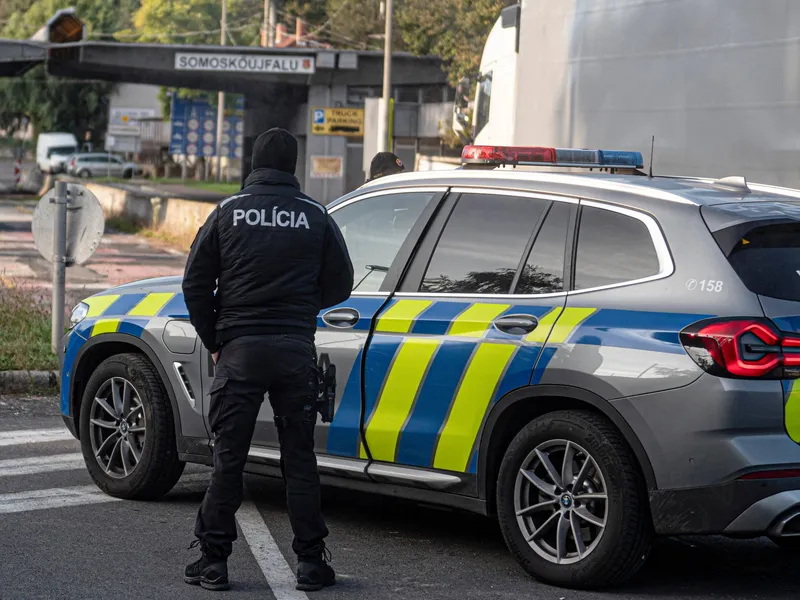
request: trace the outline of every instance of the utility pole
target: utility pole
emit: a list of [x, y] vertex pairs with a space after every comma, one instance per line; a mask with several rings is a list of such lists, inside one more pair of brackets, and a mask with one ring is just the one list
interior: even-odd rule
[[276, 8], [274, 0], [264, 0], [263, 35], [263, 47], [272, 47], [274, 44], [275, 24], [276, 16]]
[[[225, 115], [225, 93], [221, 90], [218, 95], [217, 135], [216, 138], [216, 181], [219, 182], [222, 180], [221, 174], [222, 156], [222, 138], [224, 129]], [[221, 31], [221, 46], [226, 46], [227, 26], [227, 0], [222, 0]]]
[[385, 22], [385, 36], [382, 97], [379, 109], [379, 120], [378, 135], [379, 137], [377, 147], [379, 152], [387, 151], [391, 151], [389, 137], [390, 133], [389, 129], [390, 115], [391, 81], [392, 32], [393, 6], [393, 0], [384, 0]]

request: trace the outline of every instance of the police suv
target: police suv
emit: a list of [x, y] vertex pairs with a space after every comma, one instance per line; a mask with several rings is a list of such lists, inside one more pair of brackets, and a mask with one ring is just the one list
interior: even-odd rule
[[[453, 171], [404, 174], [378, 179], [326, 207], [346, 238], [357, 276], [351, 298], [319, 315], [316, 345], [336, 367], [335, 413], [330, 423], [318, 421], [316, 436], [319, 469], [328, 483], [358, 491], [384, 493], [496, 516], [511, 553], [532, 576], [565, 587], [596, 587], [624, 581], [643, 564], [655, 535], [718, 534], [740, 537], [768, 536], [782, 548], [800, 549], [800, 191], [747, 183], [743, 178], [707, 179], [645, 176], [639, 152], [468, 146], [463, 152], [464, 167]], [[215, 366], [189, 323], [178, 277], [138, 281], [89, 297], [75, 308], [63, 343], [61, 409], [69, 429], [80, 439], [89, 472], [102, 490], [119, 498], [155, 499], [169, 492], [187, 463], [211, 464], [208, 393]], [[248, 471], [279, 476], [278, 437], [266, 402], [252, 441]], [[292, 219], [283, 215], [244, 215], [241, 219]]]

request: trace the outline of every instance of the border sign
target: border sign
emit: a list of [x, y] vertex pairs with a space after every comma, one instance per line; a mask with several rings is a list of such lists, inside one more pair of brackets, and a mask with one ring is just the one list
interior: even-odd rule
[[364, 109], [358, 108], [325, 108], [313, 107], [311, 113], [312, 117], [311, 130], [312, 134], [319, 135], [337, 135], [357, 137], [363, 137], [364, 133]]
[[[182, 99], [173, 94], [171, 116], [170, 154], [211, 157], [216, 155], [216, 137], [217, 111], [202, 98], [190, 99]], [[243, 157], [244, 111], [244, 99], [240, 95], [232, 107], [226, 107], [226, 117], [223, 124], [222, 149], [222, 156], [230, 159]]]
[[216, 71], [236, 73], [315, 74], [315, 57], [291, 55], [257, 55], [210, 53], [187, 53], [177, 52], [175, 56], [174, 69], [179, 70], [206, 71]]
[[341, 156], [311, 156], [311, 178], [322, 179], [331, 179], [342, 178], [344, 170], [343, 165], [343, 160]]

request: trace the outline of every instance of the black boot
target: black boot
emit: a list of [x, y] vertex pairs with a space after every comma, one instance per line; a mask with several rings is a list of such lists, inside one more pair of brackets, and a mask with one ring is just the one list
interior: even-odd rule
[[298, 555], [297, 582], [296, 589], [304, 591], [317, 591], [325, 587], [335, 585], [335, 574], [334, 570], [328, 563], [331, 559], [330, 551], [323, 547], [322, 553], [311, 555]]
[[194, 585], [199, 585], [205, 589], [215, 591], [229, 590], [227, 565], [227, 561], [211, 547], [197, 540], [189, 546], [190, 550], [199, 544], [201, 546], [202, 554], [201, 558], [187, 566], [185, 570], [184, 581], [189, 584]]

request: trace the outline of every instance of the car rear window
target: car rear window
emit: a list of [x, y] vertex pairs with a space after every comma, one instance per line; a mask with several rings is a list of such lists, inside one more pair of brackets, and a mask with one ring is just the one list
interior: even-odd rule
[[[793, 301], [800, 301], [800, 222], [759, 225], [746, 230], [739, 227], [716, 233], [715, 238], [724, 252], [728, 247], [727, 257], [731, 265], [748, 289], [757, 294], [774, 298]], [[736, 234], [737, 240], [730, 239], [732, 234]]]
[[639, 219], [609, 210], [586, 206], [582, 210], [578, 238], [575, 274], [575, 290], [581, 290], [620, 284], [648, 278], [658, 274], [660, 269], [660, 263], [653, 239], [645, 223]]

